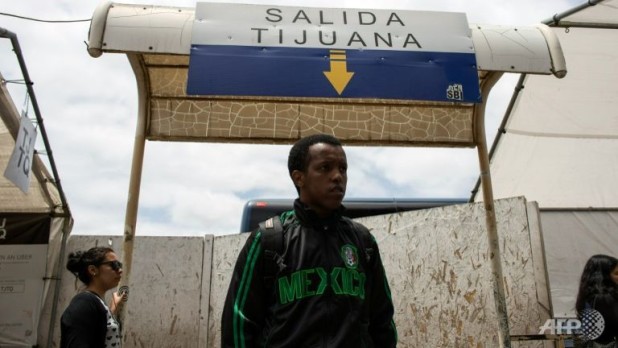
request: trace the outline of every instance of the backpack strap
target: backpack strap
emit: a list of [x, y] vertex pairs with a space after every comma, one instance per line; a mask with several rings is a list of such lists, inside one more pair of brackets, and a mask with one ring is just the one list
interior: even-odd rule
[[350, 219], [348, 219], [352, 229], [356, 231], [360, 237], [361, 242], [361, 246], [364, 250], [364, 260], [366, 263], [366, 265], [371, 265], [374, 258], [375, 251], [373, 247], [374, 243], [374, 239], [367, 227], [361, 224]]
[[373, 247], [372, 247], [374, 243], [374, 239], [370, 232], [366, 227], [361, 225], [362, 226], [361, 231], [361, 236], [363, 241], [365, 252], [366, 261], [368, 265], [372, 265], [372, 263], [374, 256], [375, 251]]
[[275, 281], [276, 276], [285, 266], [281, 257], [283, 250], [283, 228], [279, 216], [274, 216], [260, 223], [259, 224], [259, 228], [262, 233], [262, 247], [264, 251], [263, 257], [264, 281], [265, 288], [270, 291]]

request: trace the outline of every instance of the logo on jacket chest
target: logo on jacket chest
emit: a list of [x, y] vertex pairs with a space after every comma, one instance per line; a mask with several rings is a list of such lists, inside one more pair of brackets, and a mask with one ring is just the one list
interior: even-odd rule
[[341, 256], [346, 266], [351, 269], [356, 269], [358, 265], [358, 253], [356, 247], [352, 245], [348, 244], [347, 244], [341, 247]]

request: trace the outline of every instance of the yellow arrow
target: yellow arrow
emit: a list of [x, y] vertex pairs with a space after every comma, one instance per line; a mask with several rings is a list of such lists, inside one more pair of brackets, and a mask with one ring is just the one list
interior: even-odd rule
[[346, 54], [345, 50], [330, 50], [330, 71], [325, 71], [323, 72], [326, 77], [338, 93], [340, 96], [355, 73], [347, 71]]

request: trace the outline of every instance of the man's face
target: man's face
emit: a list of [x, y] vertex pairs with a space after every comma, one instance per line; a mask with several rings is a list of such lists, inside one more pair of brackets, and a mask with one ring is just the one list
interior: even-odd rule
[[339, 208], [344, 197], [347, 183], [347, 161], [345, 153], [342, 147], [323, 143], [319, 143], [312, 145], [309, 149], [309, 161], [306, 171], [302, 172], [297, 170], [291, 174], [295, 184], [300, 188], [300, 200], [316, 211], [319, 216], [326, 217]]

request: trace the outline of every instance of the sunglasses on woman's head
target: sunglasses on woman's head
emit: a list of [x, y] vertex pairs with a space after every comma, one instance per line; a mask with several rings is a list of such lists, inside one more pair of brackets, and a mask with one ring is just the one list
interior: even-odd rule
[[112, 270], [117, 271], [123, 268], [123, 266], [122, 262], [115, 260], [113, 261], [109, 261], [101, 262], [100, 265], [104, 265], [106, 264], [111, 266]]

